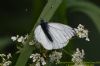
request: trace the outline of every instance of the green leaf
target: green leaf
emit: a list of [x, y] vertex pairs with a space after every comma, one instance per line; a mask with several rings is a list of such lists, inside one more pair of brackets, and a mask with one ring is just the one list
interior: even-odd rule
[[49, 21], [52, 17], [59, 6], [61, 4], [63, 0], [48, 0], [48, 2], [44, 8], [41, 14], [40, 15], [40, 16], [37, 21], [31, 33], [30, 34], [30, 35], [28, 39], [25, 43], [25, 45], [21, 53], [15, 66], [25, 66], [26, 62], [27, 62], [29, 57], [34, 49], [34, 46], [32, 46], [28, 45], [31, 40], [33, 40], [34, 32], [35, 27], [40, 23], [41, 18], [47, 21]]
[[10, 43], [9, 37], [8, 36], [6, 37], [1, 37], [0, 40], [0, 49], [3, 49], [6, 45]]
[[63, 0], [62, 4], [61, 4], [55, 13], [52, 19], [54, 22], [66, 23], [65, 24], [67, 23], [66, 14], [66, 2], [68, 1], [64, 0]]
[[[40, 15], [42, 10], [45, 5], [46, 1], [44, 0], [34, 0], [32, 1], [33, 3], [32, 2], [33, 9], [32, 7], [33, 11], [32, 10], [33, 17], [33, 19], [34, 25], [36, 21]], [[37, 5], [37, 3], [38, 3], [38, 4]]]
[[75, 2], [71, 2], [67, 3], [67, 8], [72, 8], [72, 11], [80, 11], [88, 15], [93, 21], [99, 32], [100, 32], [100, 8], [93, 4], [88, 2], [82, 2], [84, 1], [80, 2], [81, 1], [77, 2], [73, 1]]

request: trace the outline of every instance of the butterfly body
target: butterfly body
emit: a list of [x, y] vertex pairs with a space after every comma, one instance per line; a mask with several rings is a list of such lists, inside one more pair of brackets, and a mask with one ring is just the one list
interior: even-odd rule
[[42, 19], [40, 24], [43, 31], [47, 37], [52, 43], [53, 41], [53, 40], [51, 36], [50, 35], [49, 30], [48, 23], [43, 21]]

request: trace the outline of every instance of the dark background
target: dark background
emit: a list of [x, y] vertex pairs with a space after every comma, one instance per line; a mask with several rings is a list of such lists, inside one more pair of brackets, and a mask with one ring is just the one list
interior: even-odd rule
[[[44, 0], [43, 2], [42, 0], [37, 3], [33, 3], [35, 2], [32, 0], [0, 0], [0, 38], [1, 36], [0, 40], [1, 42], [0, 44], [8, 44], [12, 43], [7, 41], [11, 41], [7, 38], [10, 38], [10, 36], [19, 34], [20, 35], [24, 35], [28, 33], [32, 30], [33, 26], [35, 23], [36, 19], [39, 15], [40, 11], [41, 13], [42, 8], [45, 4], [46, 1]], [[68, 18], [68, 24], [73, 27], [75, 27], [79, 24], [81, 23], [81, 24], [85, 25], [85, 26], [89, 31], [89, 36], [91, 41], [89, 42], [88, 42], [83, 39], [78, 39], [78, 38], [71, 40], [75, 43], [73, 43], [74, 47], [74, 49], [78, 47], [82, 48], [84, 49], [86, 53], [85, 57], [87, 61], [100, 61], [100, 34], [98, 30], [96, 28], [94, 24], [90, 18], [85, 14], [81, 12], [71, 12], [71, 10], [70, 8], [67, 12], [66, 10], [66, 18]], [[100, 1], [98, 0], [87, 0], [92, 3], [93, 3], [99, 7], [100, 5]], [[42, 5], [39, 11], [38, 11], [39, 13], [34, 14], [34, 8], [39, 7], [42, 2]], [[37, 4], [39, 6], [34, 6]], [[12, 49], [11, 47], [10, 49]]]

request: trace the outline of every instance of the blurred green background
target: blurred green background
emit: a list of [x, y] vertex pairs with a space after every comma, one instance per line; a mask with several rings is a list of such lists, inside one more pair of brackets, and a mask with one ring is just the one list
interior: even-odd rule
[[[100, 14], [98, 10], [100, 5], [100, 1], [98, 0], [66, 0], [58, 9], [58, 10], [54, 15], [51, 20], [52, 21], [61, 22], [69, 25], [73, 27], [73, 28], [77, 27], [78, 24], [83, 24], [89, 31], [89, 37], [91, 41], [89, 42], [88, 42], [83, 39], [77, 39], [79, 38], [72, 39], [71, 43], [73, 47], [73, 49], [74, 51], [77, 47], [80, 48], [84, 49], [86, 54], [85, 56], [85, 60], [88, 61], [100, 61], [100, 26], [100, 17], [99, 13]], [[20, 35], [24, 35], [30, 32], [32, 29], [36, 21], [47, 1], [48, 0], [1, 0], [0, 3], [0, 46], [1, 52], [6, 52], [6, 53], [10, 52], [14, 53], [12, 52], [16, 51], [16, 47], [14, 46], [12, 41], [10, 39], [11, 36], [19, 34]], [[91, 12], [92, 14], [88, 14], [87, 15], [88, 11], [83, 10], [75, 10], [75, 7], [70, 7], [70, 3], [71, 4], [73, 4], [74, 1], [79, 2], [86, 2], [93, 3], [91, 4], [98, 8], [96, 11], [95, 7], [92, 11], [92, 5], [91, 7], [87, 6], [87, 7], [91, 8], [89, 13]], [[81, 7], [79, 8], [78, 6], [78, 9], [81, 9]], [[69, 7], [67, 7], [68, 5]], [[84, 10], [84, 7], [83, 8]], [[93, 13], [92, 12], [93, 10]], [[91, 16], [93, 17], [90, 17]]]

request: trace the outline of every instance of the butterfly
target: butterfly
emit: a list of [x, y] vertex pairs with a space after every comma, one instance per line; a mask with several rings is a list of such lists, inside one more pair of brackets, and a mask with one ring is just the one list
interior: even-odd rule
[[74, 32], [73, 28], [70, 27], [70, 26], [59, 23], [50, 23], [46, 22], [43, 20], [41, 20], [40, 24], [35, 28], [34, 32], [35, 38], [37, 42], [41, 43], [41, 44], [45, 49], [50, 50], [56, 49], [60, 49], [66, 46], [71, 38], [74, 36], [75, 36], [75, 30]]

